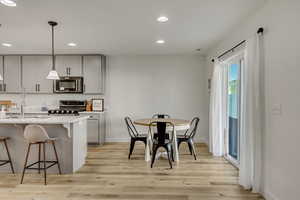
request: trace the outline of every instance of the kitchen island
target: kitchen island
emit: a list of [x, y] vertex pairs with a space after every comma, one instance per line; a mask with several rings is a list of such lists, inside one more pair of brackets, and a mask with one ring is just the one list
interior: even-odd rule
[[[6, 136], [11, 138], [8, 141], [8, 145], [14, 167], [16, 172], [19, 173], [22, 171], [24, 165], [25, 155], [28, 146], [28, 144], [24, 138], [23, 132], [26, 125], [33, 124], [38, 124], [44, 126], [50, 137], [57, 139], [56, 144], [60, 165], [61, 165], [62, 173], [74, 173], [84, 165], [87, 152], [87, 116], [81, 117], [83, 116], [38, 116], [36, 115], [23, 117], [19, 115], [17, 116], [7, 116], [6, 118], [0, 119], [0, 136]], [[38, 148], [32, 148], [29, 157], [28, 163], [36, 162], [38, 158]], [[50, 145], [46, 145], [46, 160], [55, 160], [55, 156], [52, 148]], [[11, 173], [9, 166], [10, 165], [0, 166], [0, 172], [4, 172]], [[0, 148], [0, 159], [6, 159], [6, 154], [2, 146]], [[57, 168], [53, 167], [48, 170], [51, 173], [57, 173]], [[33, 171], [31, 172], [35, 173], [37, 172]]]

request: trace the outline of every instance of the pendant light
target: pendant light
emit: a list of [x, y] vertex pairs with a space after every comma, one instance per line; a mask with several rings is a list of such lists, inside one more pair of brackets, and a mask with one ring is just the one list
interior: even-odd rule
[[55, 62], [54, 47], [54, 26], [58, 25], [57, 24], [57, 22], [51, 21], [50, 21], [47, 23], [51, 26], [52, 30], [52, 69], [49, 73], [47, 77], [47, 79], [52, 80], [58, 80], [59, 78], [59, 76], [55, 68]]
[[16, 7], [17, 5], [16, 0], [0, 0], [0, 4], [1, 3], [6, 6], [12, 7]]

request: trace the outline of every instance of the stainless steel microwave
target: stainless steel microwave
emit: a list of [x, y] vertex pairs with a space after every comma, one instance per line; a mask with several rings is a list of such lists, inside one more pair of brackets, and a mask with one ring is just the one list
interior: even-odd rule
[[54, 93], [83, 93], [83, 77], [77, 77], [67, 76], [63, 76], [62, 78], [61, 76], [59, 80], [55, 80], [54, 85]]

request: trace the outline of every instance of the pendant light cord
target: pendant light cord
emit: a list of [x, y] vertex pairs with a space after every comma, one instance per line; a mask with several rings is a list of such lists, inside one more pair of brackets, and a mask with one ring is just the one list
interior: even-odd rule
[[50, 21], [47, 23], [51, 26], [52, 34], [52, 70], [55, 71], [55, 62], [54, 47], [54, 26], [58, 25], [56, 24], [58, 23], [54, 21]]
[[52, 24], [52, 70], [55, 70], [55, 63], [54, 48], [54, 27]]

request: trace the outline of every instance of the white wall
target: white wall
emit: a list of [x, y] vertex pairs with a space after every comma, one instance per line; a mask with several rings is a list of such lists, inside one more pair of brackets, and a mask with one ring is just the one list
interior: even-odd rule
[[[264, 172], [263, 176], [264, 182], [264, 191], [266, 199], [283, 200], [295, 200], [299, 199], [300, 193], [300, 158], [299, 154], [300, 150], [299, 146], [300, 138], [300, 80], [299, 76], [300, 72], [300, 63], [299, 59], [300, 51], [300, 27], [299, 23], [300, 17], [300, 0], [270, 0], [268, 4], [259, 10], [256, 14], [240, 25], [222, 42], [217, 47], [212, 49], [210, 54], [210, 58], [217, 55], [233, 46], [242, 40], [246, 39], [255, 33], [258, 27], [263, 26], [265, 29], [265, 59], [266, 75], [265, 79], [266, 91], [266, 123], [264, 137]], [[277, 104], [282, 104], [282, 115], [272, 115], [272, 107]], [[210, 72], [212, 68], [211, 62], [207, 66]]]
[[[206, 76], [205, 59], [199, 55], [183, 56], [171, 56], [163, 55], [161, 56], [109, 56], [108, 59], [105, 102], [105, 108], [107, 111], [106, 141], [111, 142], [117, 142], [128, 141], [129, 137], [124, 121], [124, 116], [129, 116], [134, 119], [151, 117], [155, 113], [168, 113], [173, 117], [185, 119], [191, 119], [196, 116], [200, 117], [200, 121], [196, 141], [208, 142], [208, 97]], [[84, 100], [103, 96], [82, 95], [74, 94], [52, 94], [48, 95], [40, 94], [26, 94], [26, 112], [33, 112], [40, 111], [42, 106], [46, 106], [50, 109], [56, 109], [60, 100]], [[13, 94], [0, 94], [0, 100], [11, 100], [19, 105], [21, 102], [21, 95]]]
[[107, 141], [127, 141], [129, 137], [124, 121], [124, 116], [129, 116], [134, 119], [141, 118], [148, 118], [157, 113], [167, 113], [176, 118], [191, 119], [195, 116], [199, 116], [200, 120], [197, 140], [207, 141], [208, 125], [208, 107], [205, 70], [205, 63], [203, 58], [199, 56], [111, 56], [108, 58], [107, 83], [107, 106], [108, 112], [107, 129]]

